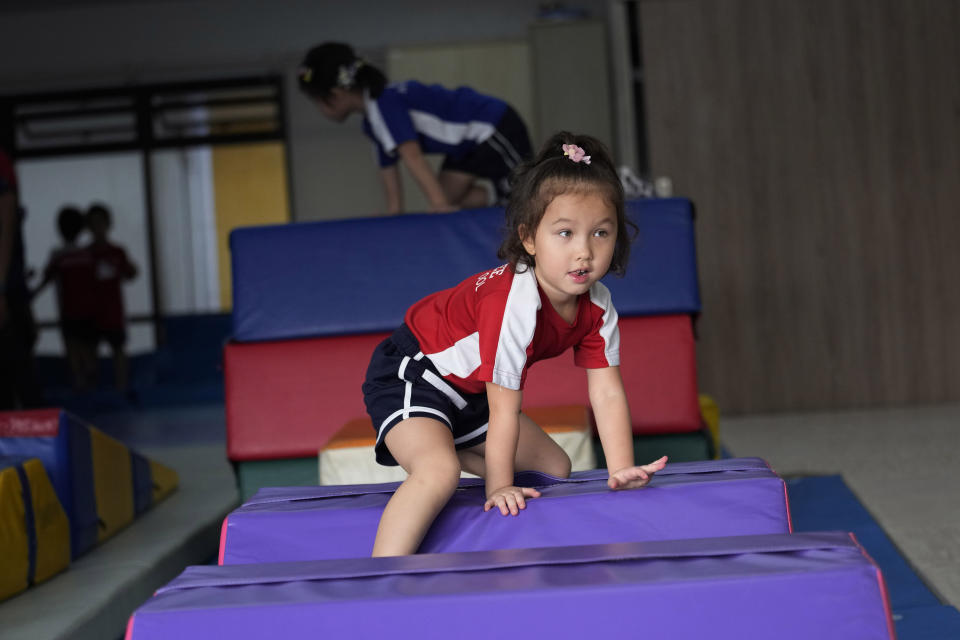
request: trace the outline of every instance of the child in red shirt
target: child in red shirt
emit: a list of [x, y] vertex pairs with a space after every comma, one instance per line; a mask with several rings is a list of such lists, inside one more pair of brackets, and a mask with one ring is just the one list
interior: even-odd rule
[[624, 273], [630, 245], [622, 186], [606, 148], [594, 138], [562, 132], [550, 138], [535, 160], [519, 167], [506, 211], [507, 235], [497, 255], [509, 263], [471, 277], [452, 288], [429, 295], [409, 308], [403, 326], [375, 349], [362, 391], [377, 434], [376, 455], [381, 464], [401, 466], [410, 474], [384, 508], [373, 549], [373, 556], [414, 554], [435, 517], [454, 492], [462, 469], [485, 478], [486, 490], [485, 510], [498, 509], [502, 515], [518, 515], [529, 499], [540, 496], [535, 488], [514, 486], [514, 471], [537, 470], [564, 478], [572, 466], [566, 453], [521, 411], [522, 391], [530, 364], [574, 348], [576, 364], [586, 369], [588, 390], [609, 472], [608, 486], [614, 490], [643, 487], [666, 464], [666, 456], [643, 466], [635, 466], [629, 410], [619, 370], [619, 330], [610, 292], [600, 279], [609, 272]]
[[93, 316], [97, 345], [102, 340], [106, 341], [112, 349], [115, 368], [115, 385], [119, 391], [126, 392], [128, 384], [128, 368], [125, 346], [127, 338], [125, 314], [122, 287], [123, 282], [134, 279], [139, 272], [122, 247], [109, 242], [108, 235], [111, 224], [111, 214], [104, 205], [94, 204], [87, 211], [87, 224], [93, 236], [93, 241], [87, 248], [93, 261], [94, 277], [92, 296], [94, 307]]
[[31, 295], [36, 296], [49, 282], [55, 282], [61, 333], [76, 389], [81, 390], [89, 388], [95, 380], [96, 368], [96, 330], [93, 317], [94, 261], [88, 249], [78, 246], [77, 239], [86, 227], [86, 220], [81, 210], [67, 205], [60, 210], [57, 221], [58, 228], [63, 239], [63, 245], [53, 250], [44, 269], [43, 279]]

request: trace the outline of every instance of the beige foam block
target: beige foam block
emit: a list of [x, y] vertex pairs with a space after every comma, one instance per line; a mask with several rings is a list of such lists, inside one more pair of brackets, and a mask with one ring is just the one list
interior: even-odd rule
[[[403, 481], [408, 474], [400, 467], [387, 467], [377, 463], [374, 456], [375, 433], [369, 418], [358, 418], [347, 423], [319, 452], [318, 465], [319, 484], [324, 485], [381, 483]], [[592, 469], [596, 467], [596, 459], [592, 442], [592, 429], [588, 408], [577, 405], [559, 407], [534, 408], [524, 411], [570, 456], [573, 471]], [[476, 477], [463, 471], [461, 477]]]

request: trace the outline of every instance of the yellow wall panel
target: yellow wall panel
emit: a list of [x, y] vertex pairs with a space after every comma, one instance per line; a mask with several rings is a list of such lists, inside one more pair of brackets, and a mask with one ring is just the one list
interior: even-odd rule
[[218, 243], [218, 258], [221, 304], [224, 311], [232, 309], [231, 268], [229, 246], [229, 234], [232, 229], [243, 226], [285, 223], [290, 220], [287, 184], [287, 172], [283, 143], [261, 143], [249, 145], [221, 146], [213, 149], [214, 194]]

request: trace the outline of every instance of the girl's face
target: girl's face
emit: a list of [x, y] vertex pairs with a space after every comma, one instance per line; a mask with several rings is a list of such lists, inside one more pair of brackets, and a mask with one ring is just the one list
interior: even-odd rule
[[616, 247], [617, 231], [616, 211], [602, 196], [595, 192], [560, 194], [550, 202], [534, 234], [523, 237], [524, 248], [535, 260], [535, 274], [540, 285], [556, 310], [571, 323], [576, 312], [578, 296], [587, 292], [592, 285], [607, 273]]
[[105, 217], [98, 215], [90, 215], [87, 221], [88, 227], [94, 237], [100, 239], [106, 237], [110, 226], [109, 222]]
[[325, 117], [335, 122], [341, 123], [350, 115], [351, 111], [349, 97], [346, 91], [338, 87], [332, 90], [330, 95], [326, 98], [316, 98], [315, 102], [318, 108]]

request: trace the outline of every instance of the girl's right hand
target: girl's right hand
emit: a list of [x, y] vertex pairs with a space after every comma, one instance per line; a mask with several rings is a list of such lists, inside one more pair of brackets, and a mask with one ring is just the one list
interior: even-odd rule
[[660, 471], [666, 466], [667, 456], [663, 456], [650, 464], [623, 468], [611, 473], [608, 480], [608, 485], [611, 489], [616, 490], [640, 488], [648, 484], [650, 480], [656, 472]]
[[525, 499], [540, 497], [541, 493], [536, 489], [527, 487], [505, 486], [489, 494], [484, 506], [485, 512], [495, 507], [499, 508], [502, 515], [518, 515], [520, 509], [526, 509]]

